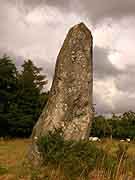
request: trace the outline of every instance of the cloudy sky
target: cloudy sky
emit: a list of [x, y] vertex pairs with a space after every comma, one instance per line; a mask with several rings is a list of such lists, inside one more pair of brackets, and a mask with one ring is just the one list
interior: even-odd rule
[[135, 110], [135, 79], [134, 81], [135, 73], [135, 0], [57, 0], [0, 0], [0, 56], [4, 53], [16, 58], [16, 63], [18, 66], [22, 63], [24, 59], [31, 58], [36, 65], [43, 67], [44, 71], [48, 77], [49, 82], [48, 89], [51, 85], [57, 55], [65, 37], [70, 27], [83, 21], [88, 26], [92, 32], [94, 40], [94, 97], [94, 104], [96, 104], [96, 111], [100, 113], [121, 113], [130, 110]]

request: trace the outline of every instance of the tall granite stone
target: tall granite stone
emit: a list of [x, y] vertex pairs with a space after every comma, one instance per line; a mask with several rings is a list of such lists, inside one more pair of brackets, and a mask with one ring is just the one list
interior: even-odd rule
[[93, 78], [92, 51], [92, 37], [91, 33], [87, 27], [82, 23], [81, 23], [71, 28], [67, 35], [67, 36], [57, 58], [54, 77], [52, 85], [49, 96], [48, 102], [33, 130], [32, 136], [33, 142], [33, 146], [34, 148], [35, 139], [45, 134], [49, 131], [53, 131], [54, 129], [61, 128], [63, 129], [65, 139], [73, 139], [78, 140], [88, 138], [93, 115], [92, 108], [92, 100]]

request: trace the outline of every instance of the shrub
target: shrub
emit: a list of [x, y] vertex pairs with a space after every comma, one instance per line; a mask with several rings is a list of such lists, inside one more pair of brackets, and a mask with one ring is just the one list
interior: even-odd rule
[[[102, 149], [100, 149], [94, 144], [88, 141], [82, 141], [84, 140], [78, 141], [64, 140], [63, 133], [61, 130], [57, 130], [54, 132], [50, 132], [46, 135], [41, 137], [38, 141], [38, 146], [41, 153], [43, 157], [43, 164], [46, 165], [51, 165], [56, 168], [60, 167], [66, 176], [66, 177], [71, 178], [69, 179], [74, 178], [78, 176], [83, 176], [87, 177], [90, 172], [97, 167], [97, 162], [101, 162], [104, 156], [105, 158], [104, 163], [103, 163], [106, 169], [111, 167], [112, 169], [112, 163], [113, 165], [115, 160], [114, 160], [107, 155], [106, 155]], [[106, 166], [107, 163], [107, 168]]]

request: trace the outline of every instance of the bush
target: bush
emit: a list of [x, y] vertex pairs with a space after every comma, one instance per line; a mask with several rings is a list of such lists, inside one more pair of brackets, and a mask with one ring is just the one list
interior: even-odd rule
[[111, 168], [109, 167], [110, 165], [112, 169], [112, 164], [115, 161], [107, 155], [106, 155], [102, 149], [100, 149], [94, 144], [88, 141], [78, 141], [64, 140], [63, 133], [61, 130], [56, 130], [54, 133], [50, 132], [46, 135], [40, 138], [38, 142], [39, 151], [40, 151], [43, 157], [43, 164], [46, 165], [51, 165], [55, 168], [56, 168], [60, 167], [66, 176], [66, 177], [71, 178], [69, 179], [74, 178], [78, 176], [83, 176], [87, 177], [89, 173], [97, 167], [97, 162], [101, 162], [104, 156], [105, 157], [104, 161], [104, 165], [105, 167], [107, 162], [108, 165], [109, 166], [104, 168]]

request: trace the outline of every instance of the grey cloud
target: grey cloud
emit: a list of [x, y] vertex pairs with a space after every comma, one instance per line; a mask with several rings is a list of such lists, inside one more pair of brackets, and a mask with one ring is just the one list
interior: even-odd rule
[[94, 105], [96, 113], [103, 114], [101, 113], [107, 114], [108, 113], [112, 113], [113, 111], [111, 107], [106, 103], [103, 101], [101, 97], [102, 97], [102, 91], [101, 94], [94, 93]]
[[135, 1], [133, 0], [101, 0], [103, 1], [95, 0], [73, 0], [75, 1], [67, 0], [69, 1], [63, 0], [22, 0], [26, 7], [28, 6], [32, 8], [32, 7], [36, 8], [35, 7], [46, 5], [58, 8], [61, 10], [69, 13], [70, 12], [76, 13], [80, 15], [80, 14], [85, 15], [88, 19], [92, 19], [94, 22], [95, 23], [97, 21], [102, 20], [107, 17], [116, 18], [114, 17], [121, 18], [125, 16], [130, 16], [135, 15]]
[[94, 60], [93, 58], [94, 64], [94, 75], [95, 79], [103, 79], [101, 80], [108, 78], [115, 76], [113, 75], [117, 76], [123, 73], [122, 72], [121, 70], [120, 70], [111, 63], [108, 58], [109, 53], [109, 49], [106, 49], [95, 46], [94, 49], [93, 56]]
[[135, 90], [135, 84], [134, 80], [135, 74], [135, 65], [126, 65], [128, 66], [124, 69], [122, 74], [117, 76], [117, 79], [116, 77], [115, 82], [117, 89], [123, 92], [130, 94], [134, 94]]
[[100, 114], [117, 113], [121, 113], [125, 112], [130, 111], [130, 110], [135, 111], [135, 97], [130, 97], [128, 93], [122, 93], [120, 96], [119, 92], [113, 99], [113, 107], [112, 107], [104, 101], [103, 101], [101, 97], [103, 92], [102, 92], [98, 94], [94, 94], [94, 101], [96, 112]]
[[128, 95], [129, 94], [123, 93], [123, 95], [119, 96], [118, 95], [114, 102], [114, 104], [115, 108], [113, 112], [117, 113], [121, 113], [125, 112], [130, 111], [130, 110], [135, 111], [135, 97], [131, 97]]
[[67, 12], [68, 10], [68, 12], [72, 10], [73, 4], [74, 2], [71, 0], [65, 1], [67, 0], [17, 0], [19, 1], [13, 0], [12, 2], [8, 0], [7, 0], [8, 2], [9, 4], [9, 2], [13, 4], [15, 4], [16, 1], [18, 3], [16, 3], [19, 8], [27, 13], [28, 12], [32, 9], [41, 7], [43, 8], [44, 6], [48, 6], [57, 8], [62, 11], [65, 12], [63, 11]]
[[[135, 111], [135, 99], [134, 95], [135, 85], [134, 81], [135, 71], [135, 65], [127, 65], [127, 67], [126, 68], [121, 70], [116, 67], [109, 61], [108, 56], [109, 50], [101, 48], [96, 46], [94, 49], [94, 79], [95, 83], [99, 81], [106, 83], [106, 79], [108, 79], [108, 81], [112, 78], [114, 81], [117, 92], [113, 98], [112, 100], [113, 106], [111, 106], [102, 99], [102, 96], [106, 96], [107, 97], [109, 93], [109, 91], [105, 91], [99, 90], [101, 89], [96, 90], [96, 85], [94, 88], [94, 102], [96, 105], [96, 111], [99, 113], [105, 113], [105, 114], [109, 112], [111, 113], [113, 112], [118, 113], [122, 113], [131, 110]], [[111, 88], [111, 83], [110, 86]], [[133, 98], [132, 96], [133, 94]]]
[[99, 0], [93, 0], [95, 1], [89, 0], [83, 0], [85, 1], [81, 1], [81, 5], [83, 9], [87, 16], [91, 16], [93, 20], [103, 20], [103, 18], [109, 17], [113, 18], [117, 17], [118, 18], [130, 15], [135, 15], [135, 1], [131, 0], [108, 0], [103, 0], [99, 2]]

